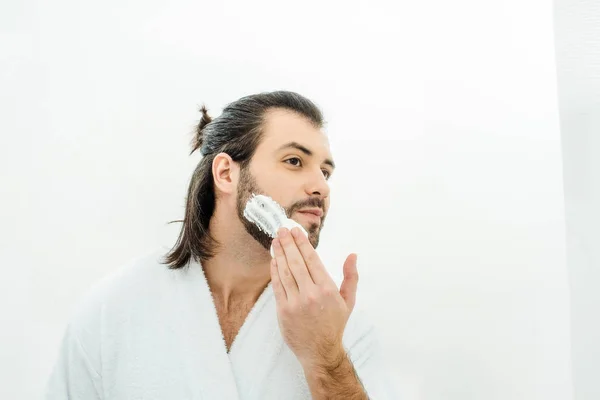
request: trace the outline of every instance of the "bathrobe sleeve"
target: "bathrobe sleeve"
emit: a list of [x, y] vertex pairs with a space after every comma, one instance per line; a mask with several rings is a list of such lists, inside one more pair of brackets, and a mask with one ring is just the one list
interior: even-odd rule
[[363, 315], [358, 315], [353, 320], [352, 332], [347, 335], [348, 338], [346, 346], [347, 352], [350, 359], [354, 366], [356, 372], [371, 400], [399, 400], [399, 389], [397, 386], [397, 381], [390, 372], [389, 360], [386, 359], [374, 325]]
[[45, 400], [52, 400], [81, 399], [92, 400], [102, 400], [101, 377], [98, 371], [98, 367], [90, 356], [78, 337], [73, 331], [67, 330], [60, 347], [58, 358], [52, 371], [46, 387]]
[[95, 293], [91, 293], [77, 304], [62, 338], [56, 359], [46, 384], [44, 400], [65, 400], [70, 399], [103, 400], [103, 384], [101, 374], [101, 359], [100, 355], [101, 343], [101, 312], [102, 306]]

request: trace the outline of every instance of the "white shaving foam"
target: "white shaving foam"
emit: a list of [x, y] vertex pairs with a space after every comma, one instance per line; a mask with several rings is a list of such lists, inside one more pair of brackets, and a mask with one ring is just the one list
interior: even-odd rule
[[[271, 237], [275, 238], [279, 229], [283, 227], [290, 229], [297, 226], [308, 238], [308, 233], [300, 224], [293, 220], [288, 218], [283, 207], [270, 197], [265, 195], [259, 195], [253, 194], [246, 204], [244, 211], [244, 217], [258, 227], [262, 231]], [[259, 215], [268, 226], [256, 219], [255, 215]], [[270, 252], [272, 257], [274, 257], [273, 247], [271, 245]]]

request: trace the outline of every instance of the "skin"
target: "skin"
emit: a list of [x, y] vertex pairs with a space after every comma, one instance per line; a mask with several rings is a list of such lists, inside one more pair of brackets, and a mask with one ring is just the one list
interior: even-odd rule
[[[203, 264], [207, 279], [219, 308], [226, 313], [243, 305], [253, 304], [271, 281], [276, 300], [279, 325], [284, 339], [303, 367], [313, 398], [332, 398], [363, 399], [367, 398], [342, 345], [343, 332], [355, 302], [358, 278], [355, 254], [350, 254], [343, 265], [344, 280], [339, 290], [327, 272], [315, 250], [330, 203], [330, 191], [328, 180], [334, 170], [329, 144], [325, 135], [306, 118], [287, 110], [275, 109], [266, 112], [263, 137], [246, 172], [225, 153], [216, 156], [212, 165], [216, 195], [215, 211], [209, 225], [210, 234], [221, 244], [215, 256]], [[243, 207], [252, 192], [269, 196], [282, 205], [290, 217], [303, 226], [309, 234], [308, 239], [297, 228], [292, 230], [282, 229], [274, 241], [275, 258], [271, 258], [268, 250], [272, 240], [242, 217]], [[320, 207], [324, 214], [320, 220], [300, 213], [298, 209]], [[304, 150], [287, 145], [292, 142], [300, 145]]]

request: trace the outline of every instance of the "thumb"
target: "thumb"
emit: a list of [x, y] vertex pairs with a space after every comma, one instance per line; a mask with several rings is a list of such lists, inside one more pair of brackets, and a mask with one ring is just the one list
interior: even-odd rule
[[356, 296], [358, 280], [357, 261], [357, 256], [354, 252], [347, 257], [347, 258], [344, 264], [343, 269], [344, 279], [340, 287], [340, 294], [345, 301], [348, 308], [352, 311], [354, 307], [356, 300]]

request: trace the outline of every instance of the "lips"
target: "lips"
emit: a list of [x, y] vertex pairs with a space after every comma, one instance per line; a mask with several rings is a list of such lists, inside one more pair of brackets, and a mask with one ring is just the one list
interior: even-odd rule
[[314, 209], [309, 209], [299, 210], [298, 212], [302, 213], [315, 215], [316, 217], [321, 218], [323, 215], [323, 211], [320, 209], [316, 208]]

